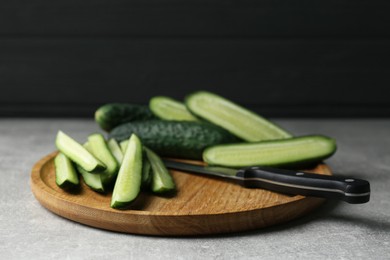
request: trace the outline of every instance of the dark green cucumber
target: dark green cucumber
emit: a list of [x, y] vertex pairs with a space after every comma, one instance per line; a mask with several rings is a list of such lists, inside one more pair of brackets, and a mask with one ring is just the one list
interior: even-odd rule
[[227, 130], [242, 139], [249, 142], [255, 142], [265, 140], [270, 140], [288, 138], [292, 136], [291, 134], [264, 118], [251, 111], [240, 106], [222, 97], [212, 93], [204, 91], [200, 91], [192, 94], [186, 97], [185, 103], [188, 109], [194, 114], [202, 118]]
[[82, 175], [84, 182], [88, 187], [95, 191], [100, 193], [104, 193], [105, 192], [105, 188], [102, 181], [101, 176], [101, 174], [96, 174], [85, 171], [82, 167], [78, 166], [77, 167], [78, 172]]
[[60, 188], [64, 189], [68, 189], [73, 188], [79, 185], [79, 181], [77, 173], [75, 170], [71, 160], [66, 156], [62, 153], [60, 152], [55, 158], [54, 160], [55, 168], [56, 183]]
[[102, 106], [97, 109], [95, 113], [95, 120], [103, 130], [109, 131], [115, 127], [121, 124], [128, 122], [140, 120], [147, 120], [156, 118], [150, 110], [148, 106], [139, 105], [123, 103], [110, 103]]
[[191, 114], [183, 103], [166, 96], [156, 96], [151, 99], [149, 103], [149, 107], [152, 112], [159, 118], [165, 120], [190, 121], [199, 121], [193, 114]]
[[140, 121], [127, 123], [119, 126], [112, 130], [110, 134], [110, 138], [114, 138], [119, 142], [127, 139], [134, 133], [142, 139], [143, 144], [161, 156], [166, 156], [193, 159], [201, 159], [203, 150], [208, 147], [219, 144], [237, 142], [238, 139], [222, 128], [207, 123], [203, 123], [187, 121], [175, 121], [153, 120], [146, 121]]
[[95, 133], [97, 134], [92, 134], [88, 136], [88, 150], [97, 158], [105, 164], [107, 168], [101, 176], [102, 178], [103, 184], [107, 186], [111, 184], [115, 179], [119, 169], [119, 165], [117, 161], [111, 152], [102, 134]]
[[106, 166], [89, 152], [80, 144], [72, 138], [61, 131], [59, 131], [56, 138], [56, 145], [58, 149], [74, 162], [79, 165], [87, 171], [92, 172], [92, 171], [96, 172], [102, 172], [106, 170]]
[[155, 193], [164, 193], [171, 192], [175, 190], [175, 185], [174, 181], [172, 177], [159, 156], [151, 150], [145, 147], [145, 150], [152, 169], [152, 171], [151, 190]]
[[130, 138], [115, 184], [112, 196], [111, 203], [111, 207], [120, 209], [128, 207], [137, 197], [140, 191], [142, 178], [142, 155], [143, 151], [142, 144], [139, 138], [134, 134]]
[[216, 165], [230, 167], [265, 166], [286, 167], [302, 166], [320, 162], [329, 157], [336, 151], [336, 144], [334, 139], [328, 137], [317, 135], [307, 136], [276, 140], [258, 142], [256, 143], [241, 143], [237, 144], [221, 145], [210, 147], [204, 151], [203, 156], [204, 161], [211, 165]]

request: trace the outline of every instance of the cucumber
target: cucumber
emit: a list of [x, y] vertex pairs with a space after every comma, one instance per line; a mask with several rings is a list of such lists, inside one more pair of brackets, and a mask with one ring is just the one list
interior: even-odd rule
[[56, 183], [60, 188], [64, 189], [68, 189], [73, 188], [79, 185], [79, 181], [77, 173], [75, 170], [71, 160], [66, 156], [62, 153], [61, 152], [57, 154], [54, 160], [55, 169]]
[[151, 190], [155, 193], [164, 193], [171, 192], [175, 190], [175, 185], [174, 181], [172, 177], [159, 156], [151, 150], [145, 147], [145, 150], [152, 169], [152, 175]]
[[208, 123], [193, 122], [189, 121], [175, 121], [153, 120], [149, 120], [147, 121], [140, 121], [127, 123], [119, 126], [112, 130], [110, 134], [110, 138], [114, 138], [119, 142], [128, 139], [130, 135], [134, 133], [142, 140], [143, 144], [161, 156], [166, 156], [193, 159], [201, 159], [203, 150], [207, 147], [219, 144], [237, 142], [238, 139], [225, 130], [217, 126], [212, 125]]
[[288, 138], [292, 136], [291, 134], [262, 117], [253, 112], [246, 109], [222, 97], [212, 93], [204, 91], [196, 92], [186, 97], [185, 104], [192, 113], [204, 119], [225, 129], [244, 140], [250, 142], [255, 142], [265, 140], [270, 140]]
[[[102, 193], [106, 191], [106, 189], [104, 186], [103, 181], [104, 177], [101, 176], [106, 175], [108, 174], [105, 172], [98, 173], [94, 172], [89, 172], [85, 170], [82, 167], [78, 166], [76, 167], [79, 173], [81, 174], [86, 185], [92, 189], [93, 190]], [[83, 146], [86, 150], [92, 154], [93, 154], [91, 147], [87, 141]]]
[[129, 143], [126, 150], [122, 164], [120, 168], [114, 188], [111, 201], [111, 207], [114, 208], [119, 208], [117, 209], [128, 207], [137, 197], [140, 191], [142, 175], [142, 152], [143, 154], [142, 144], [139, 138], [134, 134], [129, 138]]
[[150, 186], [152, 178], [152, 172], [151, 165], [146, 155], [146, 153], [145, 151], [143, 156], [142, 173], [142, 181], [141, 188], [147, 189]]
[[88, 146], [92, 154], [106, 165], [106, 170], [101, 175], [102, 181], [104, 185], [110, 185], [115, 179], [119, 169], [119, 165], [117, 161], [111, 152], [102, 134], [95, 133], [97, 134], [92, 134], [88, 136]]
[[109, 131], [115, 127], [123, 123], [139, 120], [143, 120], [156, 119], [154, 115], [150, 110], [148, 106], [139, 105], [122, 103], [108, 103], [98, 108], [95, 112], [95, 120], [102, 129]]
[[149, 103], [149, 107], [153, 114], [159, 118], [165, 120], [190, 121], [199, 121], [196, 117], [190, 113], [184, 104], [180, 102], [169, 97], [163, 96], [156, 96], [151, 99]]
[[214, 165], [232, 167], [243, 167], [261, 165], [261, 166], [292, 167], [302, 166], [320, 162], [324, 159], [330, 157], [336, 150], [336, 144], [334, 139], [324, 136], [315, 135], [311, 136], [295, 137], [292, 138], [266, 141], [254, 143], [247, 143], [224, 145], [210, 147], [204, 151], [203, 156], [204, 161], [210, 165]]
[[59, 131], [56, 138], [56, 145], [58, 149], [70, 159], [74, 162], [79, 165], [87, 171], [91, 172], [93, 171], [97, 173], [102, 172], [107, 169], [106, 168], [105, 164], [100, 161], [89, 152], [80, 144], [70, 137], [61, 131]]
[[82, 175], [84, 182], [88, 187], [95, 191], [100, 193], [104, 193], [105, 191], [105, 189], [101, 178], [101, 174], [96, 174], [85, 171], [82, 167], [78, 166], [77, 167], [78, 172]]
[[123, 159], [123, 153], [118, 143], [115, 139], [112, 138], [107, 141], [107, 144], [113, 156], [114, 156], [118, 163], [120, 165]]
[[120, 148], [123, 154], [124, 152], [125, 154], [125, 150], [126, 151], [129, 140], [127, 139], [120, 142]]

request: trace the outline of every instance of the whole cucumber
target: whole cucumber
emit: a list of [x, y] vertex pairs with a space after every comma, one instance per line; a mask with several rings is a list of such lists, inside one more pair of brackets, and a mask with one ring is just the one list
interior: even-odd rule
[[207, 123], [203, 123], [188, 121], [174, 121], [152, 120], [145, 121], [136, 121], [123, 124], [113, 129], [108, 138], [114, 138], [119, 142], [127, 139], [134, 133], [141, 139], [143, 144], [162, 156], [191, 159], [202, 159], [202, 151], [208, 147], [219, 144], [239, 142], [239, 140], [227, 131], [219, 127]]
[[121, 124], [128, 122], [140, 120], [146, 120], [155, 119], [156, 117], [151, 111], [148, 106], [139, 105], [123, 103], [108, 103], [98, 108], [95, 113], [95, 120], [103, 130], [109, 131], [115, 127]]

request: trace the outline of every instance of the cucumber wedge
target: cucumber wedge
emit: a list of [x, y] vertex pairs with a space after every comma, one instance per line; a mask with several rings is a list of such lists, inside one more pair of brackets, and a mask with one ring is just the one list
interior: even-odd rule
[[107, 141], [107, 144], [111, 152], [116, 159], [119, 165], [120, 165], [123, 159], [123, 153], [118, 143], [115, 139], [112, 138]]
[[211, 165], [216, 165], [230, 167], [243, 167], [260, 165], [263, 166], [280, 166], [289, 167], [302, 166], [320, 162], [324, 159], [330, 157], [336, 150], [336, 145], [335, 140], [328, 137], [317, 135], [312, 136], [307, 136], [254, 143], [246, 143], [214, 146], [209, 148], [204, 151], [203, 156], [204, 161]]
[[119, 209], [128, 207], [137, 197], [140, 191], [141, 184], [142, 178], [142, 152], [143, 154], [142, 144], [139, 138], [134, 134], [130, 138], [124, 157], [122, 164], [120, 168], [114, 188], [111, 201], [111, 207]]
[[79, 165], [87, 171], [92, 172], [90, 171], [98, 172], [102, 172], [106, 170], [106, 166], [89, 152], [80, 144], [72, 138], [61, 131], [59, 131], [56, 138], [56, 145], [58, 149], [70, 159], [74, 162]]
[[271, 140], [291, 137], [292, 135], [269, 121], [253, 112], [246, 109], [222, 97], [212, 93], [204, 91], [196, 92], [186, 97], [185, 103], [188, 109], [194, 114], [229, 131], [238, 137], [249, 142], [255, 142], [265, 140]]
[[77, 173], [75, 170], [71, 160], [66, 156], [62, 153], [61, 152], [54, 158], [55, 169], [56, 183], [60, 188], [65, 189], [69, 189], [75, 187], [79, 185], [79, 181]]
[[107, 168], [101, 176], [104, 185], [110, 185], [115, 179], [119, 169], [119, 165], [117, 161], [111, 152], [102, 134], [93, 134], [88, 136], [88, 146], [92, 154], [106, 165]]
[[120, 145], [119, 143], [122, 153], [124, 154], [126, 150], [128, 145], [129, 139], [126, 139], [122, 141], [121, 140]]
[[105, 189], [103, 183], [101, 179], [101, 174], [96, 174], [85, 171], [82, 167], [78, 166], [77, 167], [78, 172], [82, 175], [84, 182], [88, 187], [95, 191], [100, 193], [104, 193], [105, 191]]
[[[108, 174], [105, 172], [98, 173], [92, 172], [88, 172], [78, 165], [76, 167], [78, 171], [82, 176], [85, 184], [90, 188], [95, 191], [102, 193], [104, 193], [106, 190], [104, 186], [103, 181], [104, 177], [101, 176]], [[85, 142], [83, 146], [86, 150], [92, 154], [92, 151], [90, 146], [88, 142]]]
[[196, 117], [190, 113], [184, 104], [180, 102], [169, 97], [163, 96], [156, 96], [151, 99], [149, 103], [149, 107], [153, 114], [161, 119], [165, 120], [188, 121], [199, 121]]
[[150, 186], [152, 178], [152, 172], [151, 165], [146, 155], [146, 151], [143, 156], [142, 174], [142, 181], [141, 188], [147, 189]]
[[147, 156], [152, 168], [152, 177], [151, 190], [155, 193], [163, 193], [170, 192], [175, 190], [175, 185], [174, 181], [172, 177], [159, 156], [151, 150], [145, 147], [145, 149]]

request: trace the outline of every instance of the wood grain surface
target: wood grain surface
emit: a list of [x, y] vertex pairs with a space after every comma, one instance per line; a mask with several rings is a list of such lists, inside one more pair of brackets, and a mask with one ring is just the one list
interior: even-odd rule
[[[321, 205], [324, 199], [309, 197], [284, 195], [260, 189], [249, 189], [220, 179], [207, 177], [176, 171], [171, 171], [178, 189], [177, 193], [169, 197], [159, 196], [143, 191], [129, 210], [117, 210], [110, 208], [111, 194], [100, 194], [91, 190], [82, 182], [80, 189], [72, 192], [63, 191], [55, 184], [55, 171], [53, 159], [57, 152], [53, 152], [36, 163], [31, 174], [31, 189], [37, 200], [47, 209], [63, 217], [80, 223], [98, 228], [127, 233], [169, 236], [185, 236], [227, 233], [261, 228], [285, 222], [306, 214]], [[325, 164], [321, 164], [309, 171], [321, 174], [332, 175], [330, 170]]]

